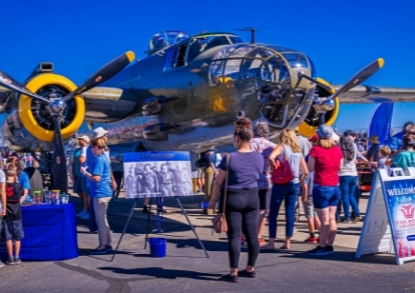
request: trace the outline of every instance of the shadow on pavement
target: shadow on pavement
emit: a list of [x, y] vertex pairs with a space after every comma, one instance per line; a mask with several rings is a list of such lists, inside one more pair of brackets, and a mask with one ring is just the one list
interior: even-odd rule
[[173, 269], [166, 269], [159, 267], [136, 268], [134, 269], [125, 269], [117, 267], [101, 267], [97, 269], [111, 271], [116, 274], [135, 275], [150, 276], [156, 278], [170, 279], [183, 278], [187, 278], [199, 280], [214, 280], [220, 277], [222, 274], [214, 274], [198, 272], [185, 270]]
[[[176, 248], [185, 248], [192, 247], [198, 249], [203, 249], [200, 245], [197, 239], [180, 240], [172, 239], [167, 239], [167, 242], [170, 243], [176, 244]], [[202, 242], [205, 247], [207, 251], [227, 251], [228, 244], [227, 242], [217, 241], [210, 241], [202, 240]]]
[[275, 251], [261, 251], [261, 253], [282, 253], [281, 258], [302, 259], [318, 259], [322, 261], [338, 261], [345, 262], [362, 263], [377, 264], [396, 265], [396, 261], [394, 255], [384, 255], [380, 254], [364, 255], [359, 258], [355, 258], [355, 251], [337, 251], [333, 254], [324, 256], [318, 256], [308, 255], [305, 251], [301, 251], [289, 250], [291, 251], [283, 250], [277, 250]]

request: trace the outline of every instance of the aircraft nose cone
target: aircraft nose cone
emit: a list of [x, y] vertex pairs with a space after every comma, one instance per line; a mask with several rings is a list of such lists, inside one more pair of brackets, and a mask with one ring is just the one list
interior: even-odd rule
[[59, 112], [63, 111], [65, 107], [65, 103], [62, 100], [58, 99], [54, 101], [53, 102], [51, 106], [52, 110], [55, 112]]

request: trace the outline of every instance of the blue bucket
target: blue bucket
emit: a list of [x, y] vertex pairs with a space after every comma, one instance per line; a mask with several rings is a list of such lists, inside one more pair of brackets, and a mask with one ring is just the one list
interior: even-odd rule
[[161, 258], [166, 256], [166, 239], [164, 238], [150, 238], [149, 240], [150, 252], [151, 256], [157, 258]]

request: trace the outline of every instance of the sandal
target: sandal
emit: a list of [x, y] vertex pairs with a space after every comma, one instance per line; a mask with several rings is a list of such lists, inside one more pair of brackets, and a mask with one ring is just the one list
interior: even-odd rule
[[275, 245], [272, 247], [267, 246], [270, 244], [268, 242], [268, 244], [264, 246], [260, 246], [260, 250], [265, 250], [263, 251], [268, 250], [272, 251], [275, 250]]
[[238, 276], [243, 277], [251, 278], [255, 278], [257, 277], [256, 272], [257, 271], [247, 271], [246, 269], [242, 271], [240, 271], [238, 272]]
[[284, 245], [279, 248], [281, 250], [288, 250], [291, 248], [288, 248]]

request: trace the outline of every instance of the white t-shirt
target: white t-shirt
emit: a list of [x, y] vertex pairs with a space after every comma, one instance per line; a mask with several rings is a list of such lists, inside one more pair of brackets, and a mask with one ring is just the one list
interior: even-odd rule
[[87, 146], [83, 147], [82, 148], [80, 156], [84, 156], [86, 159], [87, 153]]

